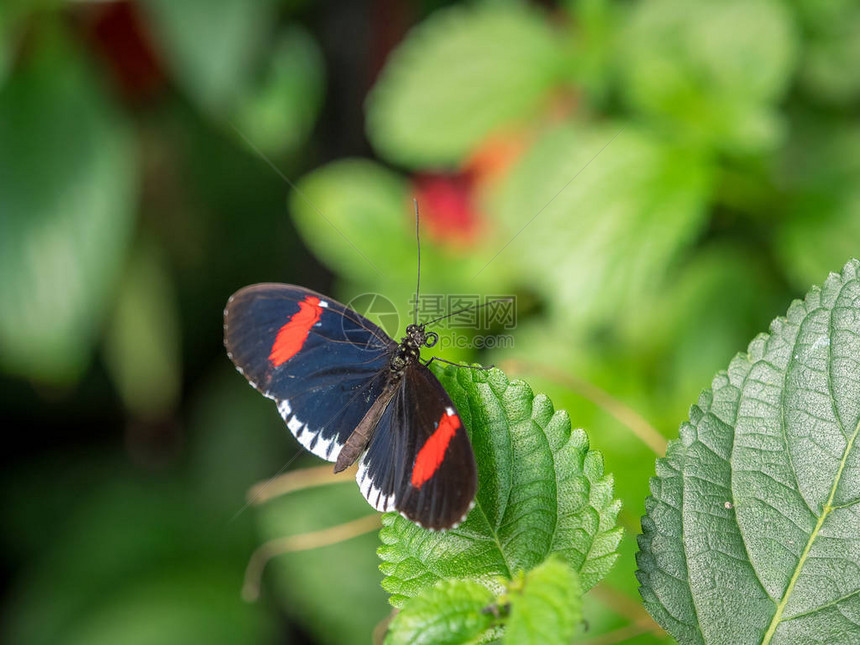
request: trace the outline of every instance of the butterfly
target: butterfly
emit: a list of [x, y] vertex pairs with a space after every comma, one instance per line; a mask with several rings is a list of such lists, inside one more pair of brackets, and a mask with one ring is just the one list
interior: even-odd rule
[[434, 346], [439, 336], [414, 320], [398, 344], [369, 319], [335, 300], [300, 286], [271, 283], [245, 286], [230, 297], [224, 312], [224, 340], [229, 358], [255, 389], [276, 402], [278, 411], [297, 440], [313, 454], [334, 463], [337, 473], [358, 462], [356, 480], [365, 499], [378, 511], [395, 510], [425, 528], [436, 530], [450, 529], [462, 522], [474, 503], [477, 486], [477, 468], [469, 438], [457, 409], [440, 382], [420, 359], [421, 348]]

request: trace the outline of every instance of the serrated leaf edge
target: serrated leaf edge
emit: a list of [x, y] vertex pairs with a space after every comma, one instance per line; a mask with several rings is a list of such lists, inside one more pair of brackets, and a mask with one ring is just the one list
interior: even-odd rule
[[[822, 286], [814, 285], [802, 300], [797, 298], [791, 303], [785, 316], [778, 317], [772, 321], [768, 333], [761, 333], [750, 342], [746, 352], [738, 353], [730, 363], [728, 369], [718, 372], [709, 388], [703, 390], [696, 405], [690, 407], [689, 421], [682, 423], [678, 438], [669, 442], [666, 457], [655, 460], [658, 472], [661, 468], [675, 469], [668, 457], [669, 450], [678, 450], [682, 459], [686, 454], [686, 447], [690, 443], [688, 430], [710, 411], [714, 391], [727, 387], [742, 387], [753, 365], [765, 355], [767, 346], [772, 338], [779, 335], [783, 325], [800, 317], [804, 317], [813, 309], [819, 307], [823, 290], [838, 283], [843, 286], [852, 280], [860, 280], [860, 260], [852, 259], [847, 262], [839, 273], [831, 272]], [[768, 645], [772, 640], [800, 573], [825, 519], [834, 508], [832, 503], [849, 454], [860, 433], [859, 422], [846, 446], [827, 502], [821, 512], [782, 597], [779, 602], [761, 644]], [[655, 489], [664, 477], [657, 475], [649, 479], [649, 486], [652, 494], [646, 500], [646, 514], [642, 519], [643, 532], [636, 538], [640, 548], [636, 555], [639, 566], [636, 575], [640, 582], [639, 590], [647, 608], [650, 602], [646, 594], [654, 591], [642, 581], [648, 579], [648, 571], [643, 570], [639, 558], [652, 559], [650, 548], [654, 533], [654, 520], [649, 516], [654, 503], [662, 503], [654, 497]], [[695, 627], [699, 642], [705, 642], [697, 619]], [[684, 548], [680, 555], [686, 570], [687, 554]], [[694, 612], [698, 615], [695, 600], [690, 592], [690, 597]], [[740, 384], [734, 381], [742, 371]], [[668, 614], [668, 609], [660, 603], [660, 608]], [[689, 589], [689, 581], [683, 580]], [[680, 493], [683, 500], [683, 488]]]

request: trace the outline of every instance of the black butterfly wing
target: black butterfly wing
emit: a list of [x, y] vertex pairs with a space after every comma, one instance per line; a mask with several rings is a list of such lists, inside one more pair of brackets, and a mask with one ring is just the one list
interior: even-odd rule
[[407, 368], [391, 401], [381, 418], [360, 463], [357, 478], [360, 489], [370, 504], [380, 511], [397, 510], [406, 517], [426, 528], [438, 530], [452, 528], [463, 520], [472, 506], [477, 487], [477, 470], [469, 438], [451, 399], [437, 379], [423, 364], [413, 363]]
[[298, 286], [271, 283], [251, 285], [240, 290], [230, 297], [224, 312], [224, 340], [228, 355], [239, 370], [258, 391], [277, 402], [278, 408], [288, 427], [305, 448], [323, 459], [335, 461], [344, 442], [383, 390], [388, 376], [389, 356], [396, 344], [377, 326], [356, 312], [325, 296]]

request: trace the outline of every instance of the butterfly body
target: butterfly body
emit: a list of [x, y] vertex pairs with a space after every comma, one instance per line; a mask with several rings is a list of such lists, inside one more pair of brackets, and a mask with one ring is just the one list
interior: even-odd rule
[[446, 529], [457, 525], [471, 509], [477, 485], [477, 472], [469, 437], [452, 401], [430, 370], [421, 361], [421, 348], [434, 345], [438, 335], [417, 324], [409, 325], [400, 343], [393, 341], [382, 329], [353, 310], [325, 296], [298, 286], [268, 283], [245, 287], [231, 296], [225, 310], [224, 337], [229, 357], [254, 388], [277, 403], [278, 410], [296, 439], [312, 453], [334, 463], [337, 473], [358, 461], [357, 481], [364, 496], [373, 507], [382, 511], [395, 510], [428, 529]]

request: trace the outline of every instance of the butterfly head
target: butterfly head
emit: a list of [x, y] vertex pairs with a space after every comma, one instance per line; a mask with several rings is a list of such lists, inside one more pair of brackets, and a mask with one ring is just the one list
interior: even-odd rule
[[392, 370], [396, 372], [400, 372], [408, 365], [419, 360], [421, 347], [433, 347], [438, 341], [438, 334], [426, 331], [424, 324], [411, 324], [407, 326], [406, 334], [401, 340], [397, 349], [392, 356], [391, 363]]
[[438, 341], [438, 334], [434, 332], [426, 332], [424, 324], [409, 324], [406, 330], [406, 336], [402, 338], [401, 345], [419, 350], [423, 347], [433, 347]]

